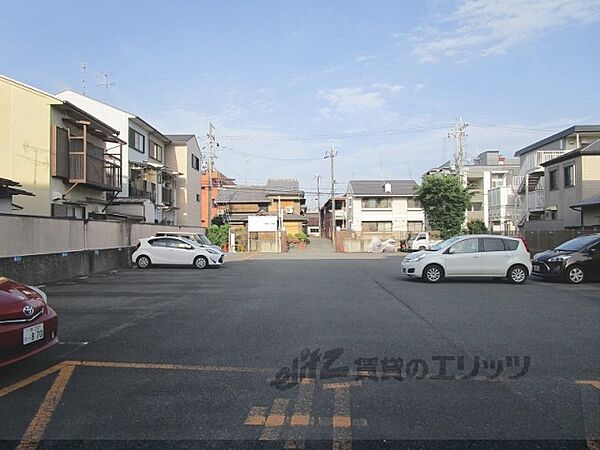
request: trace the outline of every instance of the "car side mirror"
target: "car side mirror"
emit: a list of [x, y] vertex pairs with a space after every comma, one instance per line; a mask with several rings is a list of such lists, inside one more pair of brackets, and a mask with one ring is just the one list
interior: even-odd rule
[[600, 248], [590, 248], [588, 251], [589, 254], [592, 255], [598, 254], [600, 252]]

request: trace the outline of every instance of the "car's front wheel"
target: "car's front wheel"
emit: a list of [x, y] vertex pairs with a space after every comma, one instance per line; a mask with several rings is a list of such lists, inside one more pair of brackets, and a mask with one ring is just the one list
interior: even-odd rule
[[442, 267], [436, 264], [431, 264], [426, 267], [423, 271], [423, 280], [429, 283], [435, 283], [441, 280], [444, 276], [444, 272]]
[[205, 269], [207, 266], [208, 268], [208, 260], [203, 256], [198, 256], [194, 261], [194, 267], [198, 269]]
[[580, 266], [575, 265], [568, 268], [566, 274], [566, 278], [569, 283], [575, 284], [579, 284], [583, 282], [585, 278], [585, 274], [583, 270]]
[[528, 272], [527, 268], [521, 265], [515, 265], [510, 268], [508, 272], [507, 277], [510, 283], [515, 284], [522, 284], [527, 280], [528, 276]]
[[142, 255], [137, 258], [136, 263], [139, 268], [144, 269], [149, 268], [151, 265], [151, 261], [149, 257], [145, 255]]

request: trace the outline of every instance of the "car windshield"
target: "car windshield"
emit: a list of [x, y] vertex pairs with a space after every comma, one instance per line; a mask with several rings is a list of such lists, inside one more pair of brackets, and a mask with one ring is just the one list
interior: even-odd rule
[[586, 236], [580, 236], [576, 238], [570, 240], [562, 244], [555, 249], [555, 251], [579, 251], [583, 249], [595, 241], [598, 240], [598, 236], [592, 235]]
[[444, 249], [455, 242], [460, 238], [459, 236], [455, 236], [455, 237], [450, 238], [439, 243], [433, 246], [426, 251], [438, 251]]
[[211, 241], [204, 235], [198, 234], [199, 235], [195, 235], [198, 242], [204, 245], [212, 245]]

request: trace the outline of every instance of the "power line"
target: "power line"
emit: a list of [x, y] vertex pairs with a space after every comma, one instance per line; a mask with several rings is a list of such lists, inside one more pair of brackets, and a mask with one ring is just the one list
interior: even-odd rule
[[226, 135], [222, 137], [227, 140], [244, 141], [268, 141], [279, 142], [302, 141], [330, 141], [335, 139], [356, 138], [368, 138], [407, 133], [415, 133], [434, 130], [445, 129], [452, 124], [446, 124], [435, 126], [426, 126], [410, 128], [394, 129], [368, 131], [364, 130], [359, 131], [322, 134], [300, 136], [268, 136], [240, 135], [236, 136], [232, 135]]
[[221, 146], [218, 148], [225, 150], [232, 151], [246, 157], [250, 156], [252, 157], [271, 160], [282, 161], [306, 161], [321, 160], [321, 157], [297, 158], [282, 158], [266, 156], [250, 153], [245, 151], [241, 151], [225, 146]]

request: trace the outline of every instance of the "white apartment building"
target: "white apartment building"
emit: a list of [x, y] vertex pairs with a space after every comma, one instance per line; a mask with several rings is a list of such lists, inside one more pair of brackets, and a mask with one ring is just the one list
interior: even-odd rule
[[[507, 232], [512, 230], [511, 214], [514, 209], [514, 177], [519, 169], [519, 160], [515, 158], [510, 158], [500, 155], [499, 150], [489, 150], [479, 154], [472, 163], [463, 166], [463, 185], [472, 192], [471, 202], [467, 211], [465, 223], [471, 220], [482, 220], [490, 232]], [[438, 174], [453, 174], [457, 173], [449, 161], [441, 166], [430, 170], [425, 175]]]
[[118, 131], [121, 139], [125, 141], [122, 157], [122, 191], [108, 204], [108, 211], [146, 222], [178, 225], [181, 219], [183, 224], [199, 226], [200, 222], [200, 198], [195, 205], [196, 195], [200, 193], [200, 150], [194, 137], [182, 142], [173, 143], [168, 137], [140, 117], [128, 112], [72, 91], [64, 91], [56, 96], [100, 118]]
[[377, 236], [394, 235], [399, 236], [422, 231], [425, 225], [425, 218], [423, 209], [415, 198], [414, 190], [418, 184], [413, 180], [351, 180], [348, 184], [346, 199], [346, 206], [347, 228], [359, 234], [372, 234]]

